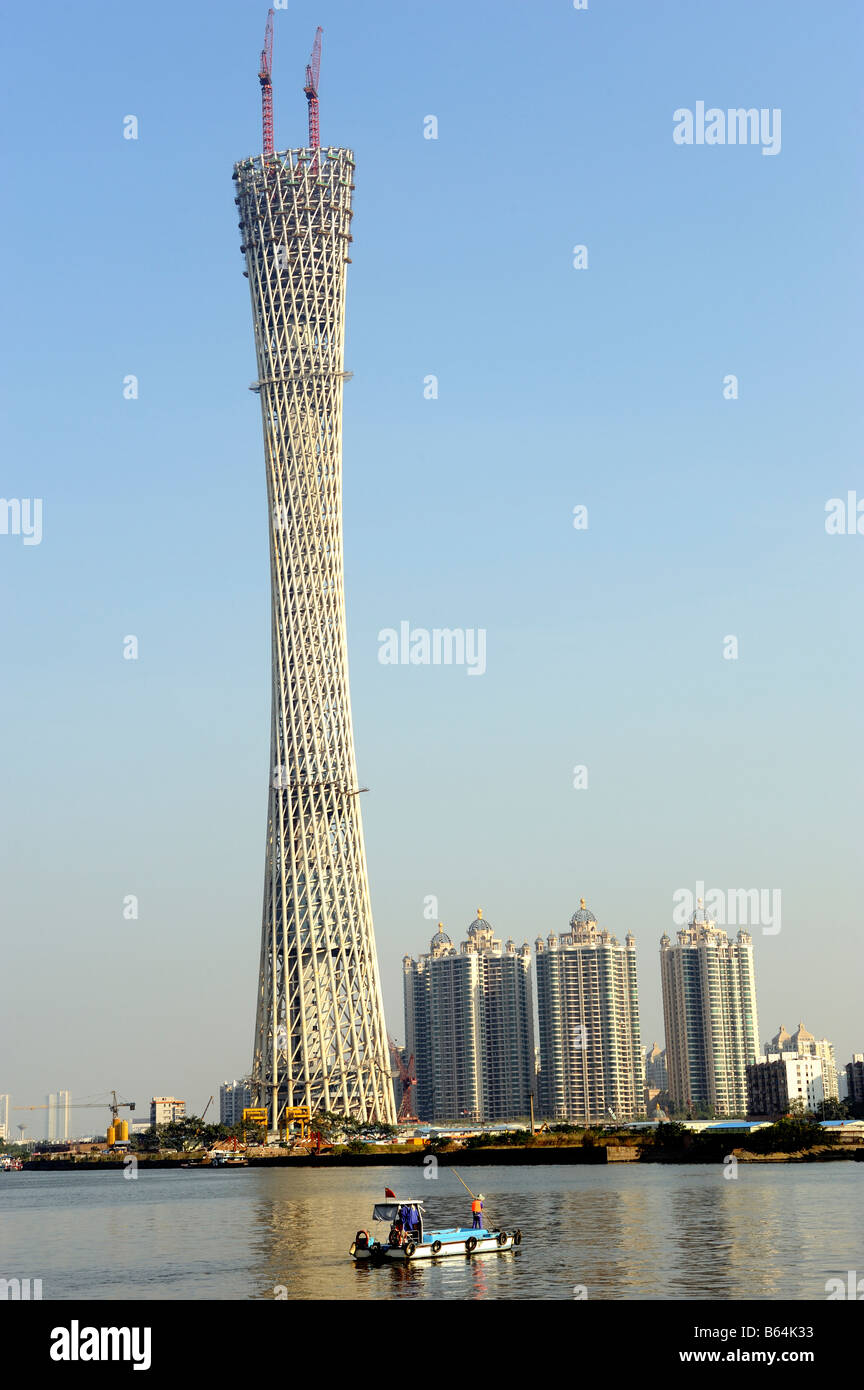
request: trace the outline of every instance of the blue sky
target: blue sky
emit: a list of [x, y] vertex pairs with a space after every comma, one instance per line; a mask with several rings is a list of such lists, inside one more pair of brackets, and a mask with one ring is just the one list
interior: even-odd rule
[[[563, 929], [583, 893], [604, 926], [637, 934], [644, 1041], [663, 1038], [657, 949], [679, 887], [781, 889], [782, 931], [754, 937], [761, 1036], [799, 1022], [835, 1041], [840, 1063], [864, 1047], [860, 1010], [861, 536], [825, 534], [825, 502], [864, 486], [860, 457], [860, 182], [855, 171], [861, 12], [855, 3], [600, 3], [353, 4], [299, 1], [276, 15], [274, 82], [277, 148], [305, 143], [303, 72], [317, 23], [322, 25], [321, 138], [356, 150], [357, 185], [348, 299], [344, 456], [346, 575], [353, 706], [375, 921], [389, 1029], [402, 1037], [401, 956], [428, 946], [427, 896], [457, 939], [479, 904], [502, 934], [520, 940]], [[267, 4], [151, 4], [21, 7], [7, 16], [4, 430], [2, 496], [44, 499], [41, 545], [1, 534], [4, 758], [0, 834], [4, 924], [1, 1087], [25, 1105], [62, 1086], [81, 1096], [116, 1086], [142, 1103], [155, 1092], [182, 1095], [198, 1110], [221, 1081], [249, 1068], [259, 942], [269, 736], [269, 589], [265, 489], [250, 310], [233, 202], [232, 162], [261, 149], [257, 68]], [[487, 671], [381, 665], [377, 633], [400, 622], [486, 630]], [[755, 146], [676, 146], [672, 113], [704, 104], [782, 110], [782, 150], [770, 158]], [[139, 896], [139, 920], [122, 919], [125, 895]], [[125, 635], [138, 636], [139, 660], [122, 660]], [[574, 505], [588, 506], [588, 530], [573, 530]], [[126, 374], [139, 377], [139, 399], [123, 400]], [[588, 766], [588, 789], [572, 788], [574, 765]], [[126, 115], [138, 116], [139, 139], [123, 140]], [[585, 244], [589, 268], [573, 269], [573, 246]], [[723, 399], [726, 375], [738, 376], [738, 400]], [[738, 660], [723, 659], [725, 636], [738, 637]], [[438, 399], [423, 399], [426, 375], [438, 376]], [[438, 117], [438, 140], [422, 138], [428, 114]]]

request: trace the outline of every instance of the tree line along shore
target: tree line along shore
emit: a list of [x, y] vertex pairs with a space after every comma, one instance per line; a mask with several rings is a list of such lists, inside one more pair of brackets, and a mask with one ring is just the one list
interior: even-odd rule
[[[328, 1144], [325, 1151], [300, 1151], [277, 1145], [248, 1145], [242, 1166], [332, 1167], [353, 1166], [420, 1166], [461, 1164], [546, 1165], [636, 1162], [647, 1163], [800, 1162], [864, 1161], [864, 1144], [831, 1137], [809, 1116], [792, 1115], [749, 1134], [692, 1131], [676, 1121], [664, 1122], [651, 1131], [620, 1131], [560, 1124], [533, 1134], [527, 1129], [503, 1133], [481, 1133], [457, 1140], [436, 1136], [423, 1142], [372, 1144], [356, 1137], [343, 1144]], [[117, 1153], [38, 1154], [24, 1160], [25, 1170], [155, 1168], [209, 1166], [211, 1150], [193, 1143], [181, 1149], [147, 1146], [118, 1157]]]

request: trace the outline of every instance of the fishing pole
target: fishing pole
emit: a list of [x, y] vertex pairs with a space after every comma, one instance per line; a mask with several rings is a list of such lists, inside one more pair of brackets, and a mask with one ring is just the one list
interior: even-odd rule
[[467, 1185], [455, 1169], [451, 1169], [451, 1170], [463, 1186], [469, 1193], [474, 1200], [475, 1195]]
[[[464, 1181], [455, 1169], [451, 1168], [450, 1171], [452, 1171], [463, 1186], [472, 1198], [472, 1200], [476, 1200], [476, 1196]], [[484, 1219], [483, 1224], [485, 1229], [491, 1229], [487, 1226], [484, 1213]]]

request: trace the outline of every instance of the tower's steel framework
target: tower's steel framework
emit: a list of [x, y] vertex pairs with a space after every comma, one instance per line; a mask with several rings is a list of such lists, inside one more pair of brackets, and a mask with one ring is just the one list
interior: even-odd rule
[[349, 149], [300, 149], [246, 159], [235, 166], [241, 232], [253, 312], [268, 485], [272, 595], [272, 741], [261, 959], [252, 1078], [257, 1104], [268, 1106], [271, 1128], [278, 1129], [285, 1106], [305, 1105], [392, 1124], [395, 1115], [363, 842], [348, 684], [341, 509], [341, 451], [346, 267], [349, 255], [354, 159]]

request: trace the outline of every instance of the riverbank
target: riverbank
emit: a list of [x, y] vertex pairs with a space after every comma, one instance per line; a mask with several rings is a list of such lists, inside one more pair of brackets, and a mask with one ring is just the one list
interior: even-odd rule
[[[724, 1144], [664, 1148], [634, 1144], [556, 1144], [476, 1147], [433, 1152], [426, 1150], [366, 1152], [341, 1151], [322, 1155], [281, 1153], [249, 1155], [248, 1168], [274, 1167], [332, 1169], [360, 1167], [428, 1167], [432, 1157], [440, 1167], [501, 1166], [539, 1166], [633, 1164], [712, 1164], [733, 1157], [740, 1163], [817, 1164], [855, 1161], [864, 1162], [864, 1146], [817, 1146], [797, 1152], [760, 1154], [741, 1148], [731, 1148], [728, 1139]], [[104, 1158], [44, 1158], [25, 1160], [24, 1171], [117, 1171], [128, 1167], [128, 1159]], [[138, 1169], [177, 1169], [194, 1170], [212, 1166], [201, 1162], [204, 1155], [193, 1153], [185, 1155], [136, 1155]], [[226, 1173], [245, 1170], [241, 1167], [213, 1167], [213, 1172]]]

